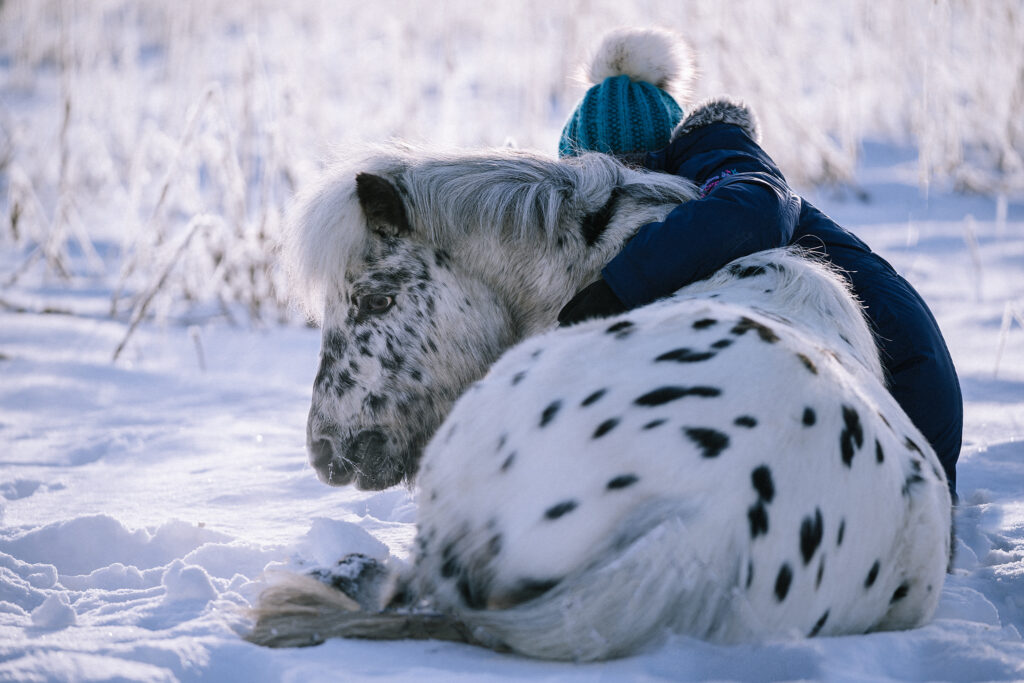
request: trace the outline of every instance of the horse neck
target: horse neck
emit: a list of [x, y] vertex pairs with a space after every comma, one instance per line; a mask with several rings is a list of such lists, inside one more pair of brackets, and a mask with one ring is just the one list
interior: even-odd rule
[[429, 162], [409, 167], [404, 184], [414, 210], [415, 232], [453, 256], [463, 270], [489, 286], [503, 302], [521, 337], [544, 331], [554, 325], [558, 311], [580, 289], [599, 277], [600, 270], [622, 247], [626, 240], [643, 224], [663, 219], [675, 206], [698, 195], [692, 183], [669, 174], [642, 172], [627, 168], [609, 156], [588, 153], [559, 163], [533, 153], [506, 151], [466, 159], [463, 163]]
[[450, 253], [465, 269], [487, 285], [504, 302], [515, 330], [514, 338], [521, 339], [547, 330], [555, 324], [558, 312], [579, 290], [599, 278], [601, 269], [620, 250], [636, 226], [619, 220], [617, 225], [611, 223], [600, 241], [590, 246], [584, 243], [575, 226], [570, 226], [560, 235], [549, 236], [544, 239], [504, 239], [497, 237], [484, 240], [466, 240], [447, 246]]

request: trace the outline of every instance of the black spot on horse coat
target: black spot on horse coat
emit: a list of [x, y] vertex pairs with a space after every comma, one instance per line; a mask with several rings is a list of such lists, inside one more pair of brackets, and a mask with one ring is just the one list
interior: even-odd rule
[[820, 545], [823, 535], [823, 519], [820, 509], [815, 509], [814, 517], [805, 517], [801, 524], [800, 533], [800, 548], [802, 557], [805, 565], [809, 564], [814, 554]]
[[616, 323], [607, 328], [606, 333], [614, 335], [617, 339], [623, 339], [629, 335], [633, 331], [634, 323], [628, 320], [624, 320]]
[[609, 490], [616, 490], [625, 488], [632, 485], [638, 481], [639, 481], [639, 477], [634, 474], [627, 474], [618, 476], [609, 481], [605, 487]]
[[829, 616], [830, 610], [826, 610], [815, 624], [811, 631], [809, 632], [808, 637], [815, 637], [821, 630], [825, 625]]
[[699, 386], [693, 387], [665, 386], [647, 393], [637, 398], [634, 403], [641, 406], [658, 406], [683, 397], [694, 396], [704, 398], [718, 397], [722, 390], [713, 387]]
[[557, 519], [574, 510], [579, 504], [573, 500], [568, 500], [557, 504], [547, 509], [544, 515], [546, 519], [553, 520]]
[[775, 586], [775, 594], [778, 601], [782, 602], [788, 594], [793, 577], [792, 570], [788, 564], [783, 564], [780, 569], [777, 576]]
[[728, 435], [714, 429], [706, 428], [684, 428], [684, 432], [688, 438], [698, 446], [701, 450], [703, 458], [714, 458], [721, 454], [729, 445], [730, 441]]
[[880, 569], [880, 565], [879, 561], [875, 561], [870, 569], [868, 574], [865, 580], [865, 588], [870, 588], [875, 583]]
[[842, 408], [844, 427], [840, 435], [840, 446], [842, 461], [847, 467], [851, 467], [855, 451], [863, 445], [863, 429], [861, 424], [859, 415], [856, 410], [844, 405]]
[[748, 516], [750, 527], [751, 538], [755, 539], [762, 534], [766, 535], [768, 532], [768, 520], [767, 511], [763, 500], [758, 501], [748, 509]]
[[733, 335], [741, 336], [750, 330], [755, 330], [761, 340], [767, 343], [775, 343], [779, 341], [777, 334], [770, 327], [745, 316], [730, 330]]
[[770, 469], [765, 465], [761, 465], [753, 470], [751, 477], [753, 486], [758, 493], [760, 499], [766, 503], [770, 503], [774, 497], [775, 493], [774, 485]]
[[616, 427], [619, 422], [619, 418], [611, 418], [604, 421], [598, 426], [593, 434], [592, 438], [596, 439], [602, 437]]
[[711, 359], [716, 355], [714, 352], [696, 352], [688, 348], [679, 348], [662, 354], [655, 359], [655, 362], [674, 361], [680, 363], [686, 363], [699, 362]]
[[540, 427], [545, 427], [552, 421], [559, 411], [561, 407], [561, 401], [557, 400], [551, 403], [542, 411], [540, 423]]

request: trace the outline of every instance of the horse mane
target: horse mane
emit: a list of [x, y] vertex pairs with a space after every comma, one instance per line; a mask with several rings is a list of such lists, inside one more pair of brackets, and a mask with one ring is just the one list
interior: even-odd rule
[[635, 170], [604, 154], [590, 153], [562, 160], [535, 152], [505, 148], [481, 150], [431, 151], [397, 143], [369, 148], [362, 153], [330, 164], [317, 180], [295, 198], [286, 221], [285, 254], [295, 291], [310, 317], [320, 316], [326, 292], [340, 284], [340, 278], [365, 257], [371, 235], [354, 189], [357, 173], [370, 173], [384, 177], [396, 186], [405, 203], [415, 239], [441, 247], [471, 235], [497, 238], [503, 242], [521, 240], [544, 240], [557, 245], [560, 234], [607, 205], [614, 192], [628, 188], [629, 197], [641, 203], [675, 205], [694, 198], [697, 193], [689, 181], [669, 174]]

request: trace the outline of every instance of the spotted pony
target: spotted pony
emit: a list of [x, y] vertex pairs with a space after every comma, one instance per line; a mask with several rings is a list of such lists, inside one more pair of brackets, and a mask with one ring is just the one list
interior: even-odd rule
[[308, 289], [322, 300], [324, 343], [309, 421], [309, 451], [316, 472], [328, 483], [376, 488], [415, 478], [419, 516], [411, 564], [396, 568], [349, 557], [345, 569], [368, 578], [343, 587], [347, 595], [308, 577], [290, 576], [265, 591], [250, 639], [269, 645], [311, 644], [327, 637], [433, 637], [466, 641], [543, 658], [589, 660], [626, 655], [670, 632], [721, 642], [910, 628], [926, 623], [937, 605], [949, 552], [950, 497], [933, 451], [885, 389], [874, 340], [842, 277], [804, 253], [778, 249], [745, 257], [666, 299], [616, 317], [552, 330], [557, 309], [596, 274], [639, 225], [661, 217], [694, 194], [692, 186], [668, 175], [639, 173], [597, 154], [561, 162], [510, 150], [449, 156], [394, 149], [369, 158], [358, 171], [334, 170], [299, 203], [293, 247]]

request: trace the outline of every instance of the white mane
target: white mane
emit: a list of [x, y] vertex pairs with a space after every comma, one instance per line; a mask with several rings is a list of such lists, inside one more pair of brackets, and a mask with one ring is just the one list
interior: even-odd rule
[[630, 169], [609, 156], [593, 153], [562, 160], [535, 152], [504, 148], [480, 151], [428, 151], [395, 144], [336, 162], [294, 200], [287, 221], [285, 252], [297, 298], [314, 319], [321, 315], [325, 293], [338, 284], [338, 279], [364, 257], [370, 233], [356, 194], [356, 173], [370, 173], [382, 176], [399, 188], [416, 238], [441, 247], [457, 241], [468, 234], [490, 233], [503, 240], [534, 240], [555, 244], [566, 228], [603, 208], [616, 191], [628, 187], [632, 200], [670, 207], [694, 197], [695, 191], [689, 182], [671, 175]]

